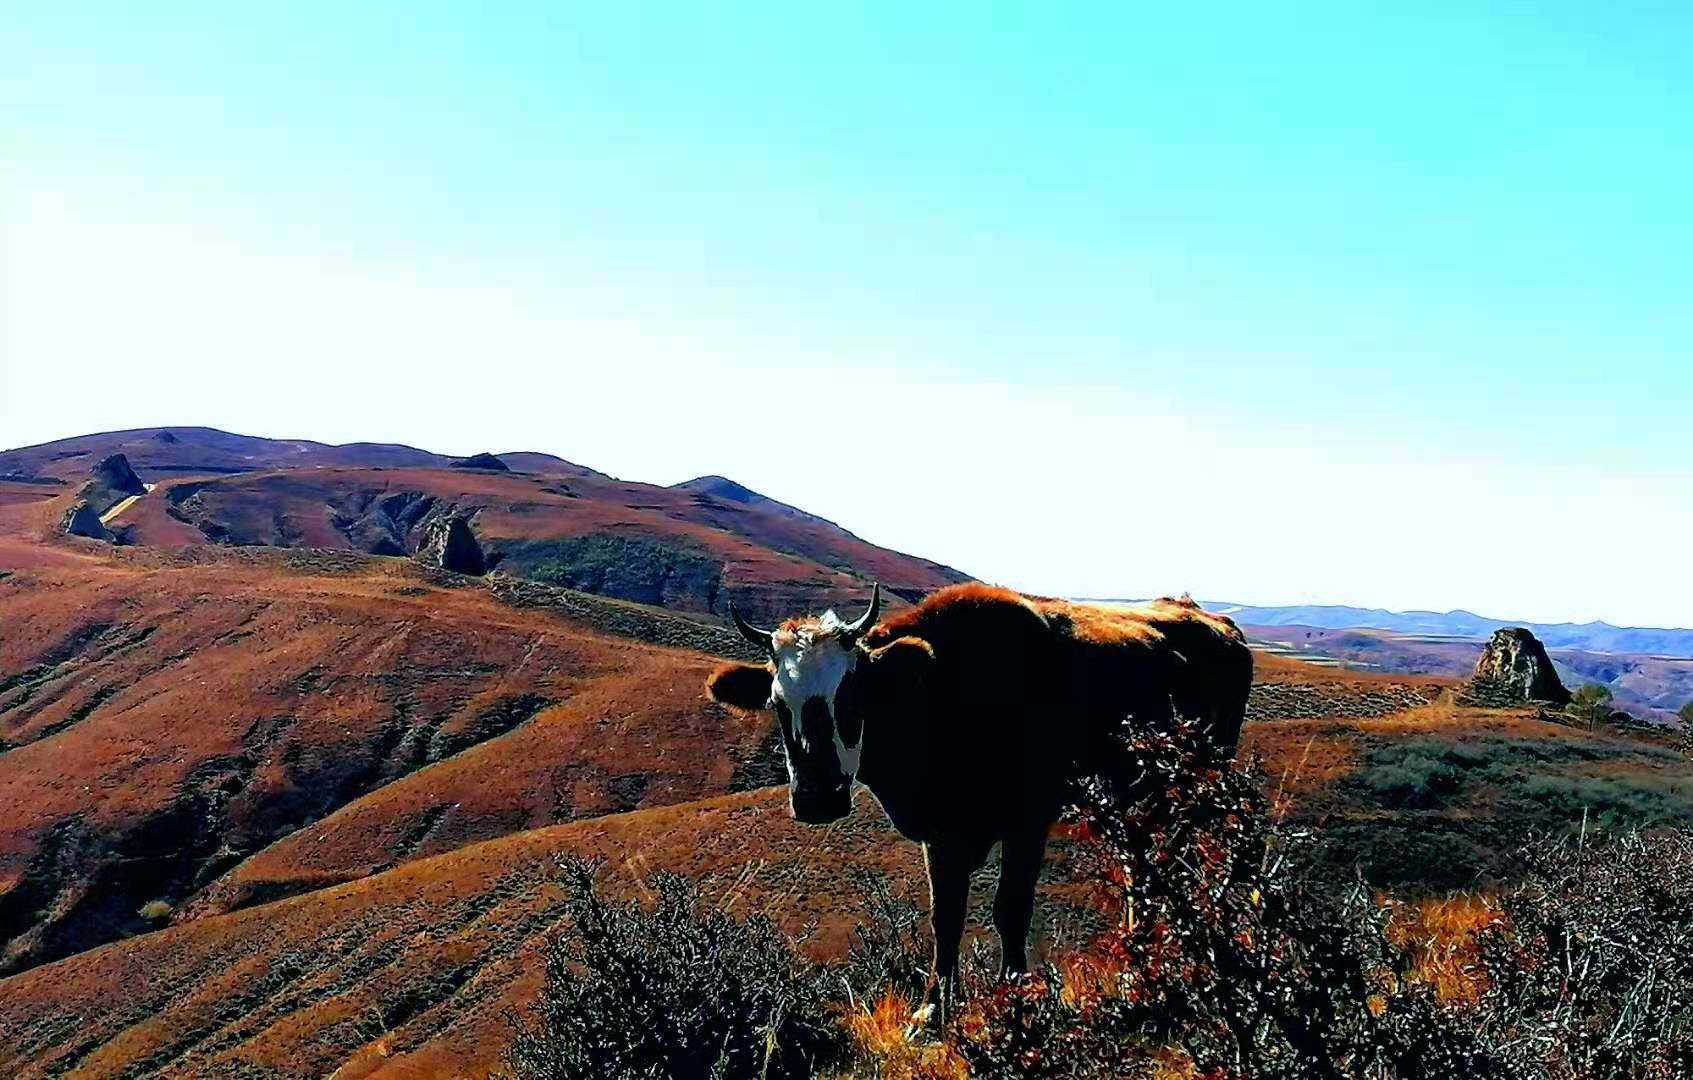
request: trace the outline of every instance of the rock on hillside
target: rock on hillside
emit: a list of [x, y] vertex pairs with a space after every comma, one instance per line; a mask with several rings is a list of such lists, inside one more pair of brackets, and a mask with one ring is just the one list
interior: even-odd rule
[[[146, 486], [132, 468], [126, 456], [120, 453], [106, 456], [91, 469], [89, 481], [79, 491], [79, 506], [86, 505], [94, 516], [94, 525], [99, 526], [99, 517], [128, 497], [146, 494]], [[67, 532], [71, 523], [70, 518], [80, 513], [78, 508], [73, 508], [66, 522]], [[95, 536], [95, 532], [83, 531], [73, 535]], [[99, 536], [107, 538], [102, 527]]]
[[1497, 629], [1478, 660], [1468, 688], [1470, 698], [1489, 704], [1518, 704], [1534, 701], [1550, 702], [1561, 706], [1570, 702], [1570, 693], [1563, 685], [1544, 646], [1529, 629], [1519, 627]]
[[134, 471], [125, 455], [120, 453], [106, 456], [92, 468], [88, 482], [79, 490], [77, 500], [67, 511], [61, 523], [62, 534], [110, 541], [115, 537], [102, 523], [101, 516], [124, 499], [146, 493], [147, 488]]
[[132, 468], [125, 454], [111, 454], [96, 464], [92, 471], [93, 482], [113, 492], [126, 496], [144, 494], [147, 488]]
[[67, 512], [62, 522], [61, 530], [64, 535], [75, 536], [103, 540], [111, 540], [112, 536], [100, 521], [100, 514], [87, 499], [79, 499]]
[[511, 471], [506, 463], [494, 454], [484, 452], [475, 454], [469, 457], [451, 462], [449, 467], [459, 469], [475, 469], [507, 472]]
[[484, 574], [488, 568], [488, 561], [470, 525], [470, 513], [454, 512], [439, 516], [427, 524], [424, 538], [419, 547], [418, 558], [428, 564], [451, 572], [477, 576]]

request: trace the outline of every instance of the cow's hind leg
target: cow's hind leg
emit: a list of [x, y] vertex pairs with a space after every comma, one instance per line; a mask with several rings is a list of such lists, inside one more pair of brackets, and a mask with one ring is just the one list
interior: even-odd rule
[[971, 876], [984, 862], [991, 842], [955, 841], [925, 843], [924, 851], [931, 892], [931, 922], [934, 938], [934, 970], [926, 1005], [938, 1005], [942, 1020], [956, 997], [958, 985], [957, 965], [969, 894]]
[[1000, 938], [1002, 958], [1001, 977], [1020, 975], [1027, 970], [1027, 941], [1035, 900], [1035, 889], [1046, 848], [1047, 828], [1043, 826], [1007, 836], [1003, 843], [1000, 876], [993, 908], [995, 928]]

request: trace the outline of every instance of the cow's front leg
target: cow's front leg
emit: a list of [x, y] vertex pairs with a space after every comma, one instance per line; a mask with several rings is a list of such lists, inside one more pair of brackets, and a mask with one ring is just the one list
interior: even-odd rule
[[931, 891], [931, 922], [934, 939], [934, 960], [932, 977], [925, 1000], [924, 1017], [937, 1013], [943, 1025], [956, 998], [958, 987], [958, 957], [968, 902], [971, 876], [983, 863], [990, 843], [966, 841], [941, 841], [924, 844], [924, 851]]
[[1047, 828], [1043, 825], [1007, 837], [1002, 845], [1001, 868], [993, 909], [995, 926], [1000, 938], [1002, 957], [1001, 978], [1021, 975], [1027, 971], [1027, 941], [1035, 900], [1035, 890], [1046, 847]]

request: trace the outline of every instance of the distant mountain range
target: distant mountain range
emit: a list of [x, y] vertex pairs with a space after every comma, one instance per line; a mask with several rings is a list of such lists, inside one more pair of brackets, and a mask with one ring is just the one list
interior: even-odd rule
[[1447, 636], [1471, 639], [1485, 639], [1502, 626], [1523, 626], [1533, 631], [1548, 648], [1573, 648], [1590, 652], [1640, 654], [1683, 657], [1693, 656], [1693, 630], [1621, 627], [1601, 621], [1582, 623], [1541, 623], [1487, 617], [1463, 610], [1445, 612], [1421, 611], [1398, 612], [1338, 605], [1256, 606], [1217, 601], [1204, 603], [1208, 609], [1227, 614], [1241, 624], [1257, 626], [1300, 626], [1324, 629], [1378, 629], [1396, 633]]

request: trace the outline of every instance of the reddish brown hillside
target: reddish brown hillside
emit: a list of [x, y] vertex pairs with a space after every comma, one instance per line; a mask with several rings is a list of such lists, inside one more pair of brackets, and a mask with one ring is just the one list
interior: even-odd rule
[[244, 436], [202, 427], [167, 427], [129, 430], [81, 436], [33, 446], [0, 452], [0, 476], [11, 474], [60, 478], [79, 483], [86, 478], [91, 466], [108, 455], [122, 453], [147, 482], [183, 475], [203, 475], [283, 468], [306, 468], [329, 465], [422, 466], [446, 465], [451, 459], [411, 447], [391, 444], [359, 443], [334, 446], [308, 440], [272, 439]]
[[70, 490], [67, 486], [52, 482], [24, 482], [0, 480], [0, 508], [30, 504], [48, 500], [64, 494]]
[[73, 957], [0, 982], [0, 1072], [21, 1077], [55, 1075], [74, 1066], [85, 1076], [116, 1076], [156, 1070], [211, 1078], [254, 1071], [273, 1076], [412, 1077], [488, 1074], [508, 1033], [501, 1012], [532, 997], [537, 981], [536, 949], [558, 919], [558, 891], [550, 882], [551, 861], [562, 852], [604, 858], [612, 889], [629, 895], [649, 872], [663, 868], [697, 876], [734, 911], [771, 911], [792, 932], [813, 919], [823, 924], [812, 947], [838, 952], [856, 915], [849, 871], [860, 866], [891, 874], [912, 897], [921, 871], [915, 846], [893, 842], [868, 799], [853, 818], [831, 829], [810, 829], [789, 821], [781, 792], [764, 791], [533, 831], [411, 863], [382, 875], [230, 915], [205, 919]]
[[681, 610], [723, 614], [729, 593], [759, 618], [864, 602], [871, 581], [880, 581], [896, 596], [914, 597], [964, 578], [956, 571], [871, 545], [820, 519], [722, 501], [709, 494], [587, 477], [568, 478], [454, 469], [362, 469], [320, 468], [167, 482], [121, 515], [127, 542], [146, 545], [208, 543], [359, 550], [377, 554], [403, 554], [417, 548], [421, 525], [432, 513], [474, 512], [473, 531], [498, 568], [506, 574]]
[[[680, 609], [723, 613], [728, 588], [755, 617], [770, 619], [860, 600], [872, 580], [905, 602], [968, 577], [949, 567], [875, 546], [822, 518], [760, 495], [722, 477], [707, 477], [671, 488], [621, 481], [550, 455], [516, 451], [495, 455], [513, 474], [448, 468], [456, 459], [405, 446], [365, 443], [334, 446], [303, 440], [262, 439], [203, 428], [155, 428], [91, 435], [0, 453], [0, 480], [57, 479], [79, 486], [99, 459], [121, 452], [145, 481], [162, 485], [109, 523], [125, 543], [160, 545], [203, 543], [343, 548], [393, 556], [416, 549], [420, 522], [431, 509], [475, 511], [475, 532], [492, 543], [507, 572], [559, 585]], [[33, 496], [6, 490], [0, 500]]]
[[[444, 770], [418, 788], [395, 788], [391, 832], [371, 865], [573, 817], [706, 795], [755, 781], [764, 724], [730, 716], [700, 698], [709, 658], [607, 635], [546, 608], [513, 607], [471, 580], [430, 574], [411, 562], [342, 554], [191, 549], [173, 554], [93, 543], [49, 547], [0, 538], [0, 806], [0, 933], [5, 967], [15, 969], [143, 929], [139, 908], [153, 899], [180, 904], [267, 845], [408, 774]], [[408, 804], [405, 791], [452, 795], [451, 804], [418, 795]]]

